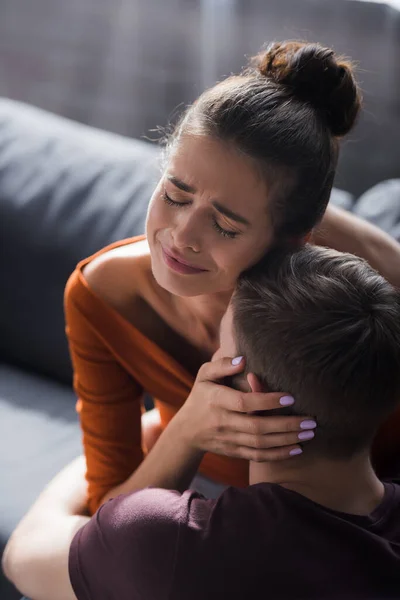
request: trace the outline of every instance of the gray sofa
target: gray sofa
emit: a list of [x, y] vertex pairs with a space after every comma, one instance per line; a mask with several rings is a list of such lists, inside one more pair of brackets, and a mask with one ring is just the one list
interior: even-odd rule
[[[0, 226], [1, 230], [0, 275], [1, 280], [0, 315], [0, 556], [12, 530], [47, 482], [69, 461], [81, 452], [81, 437], [75, 409], [75, 398], [71, 385], [71, 368], [64, 332], [63, 307], [63, 291], [66, 280], [78, 261], [111, 242], [143, 232], [147, 205], [159, 173], [159, 150], [157, 146], [92, 129], [28, 106], [3, 99], [0, 103]], [[400, 180], [392, 180], [372, 189], [356, 201], [349, 193], [333, 190], [332, 201], [376, 222], [400, 240]], [[20, 595], [0, 576], [0, 600], [16, 600]]]
[[[0, 557], [12, 530], [45, 485], [63, 466], [81, 452], [81, 437], [75, 409], [75, 397], [71, 386], [72, 374], [64, 332], [63, 303], [63, 287], [76, 262], [111, 242], [143, 232], [147, 205], [159, 171], [159, 151], [156, 146], [95, 130], [18, 103], [0, 100], [0, 377]], [[0, 600], [12, 600], [20, 597], [0, 574]]]

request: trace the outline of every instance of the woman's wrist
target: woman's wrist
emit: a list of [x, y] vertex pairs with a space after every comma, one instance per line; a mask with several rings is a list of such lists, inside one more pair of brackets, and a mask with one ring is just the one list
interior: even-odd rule
[[205, 450], [201, 448], [198, 442], [198, 437], [192, 423], [191, 419], [189, 418], [190, 412], [185, 404], [184, 404], [177, 413], [169, 424], [165, 431], [168, 431], [167, 435], [171, 435], [176, 436], [181, 450], [187, 454], [205, 453]]
[[190, 484], [199, 466], [204, 455], [203, 451], [197, 448], [192, 439], [192, 434], [187, 428], [187, 420], [182, 418], [179, 411], [162, 433], [152, 449], [140, 465], [125, 482], [108, 492], [103, 499], [102, 503], [120, 494], [131, 493], [147, 487], [154, 487], [184, 491]]
[[190, 422], [186, 417], [185, 413], [181, 409], [170, 422], [161, 436], [169, 440], [163, 443], [174, 448], [174, 453], [178, 453], [182, 458], [181, 462], [187, 464], [199, 464], [204, 456], [206, 450], [200, 447], [198, 443], [196, 433], [192, 427]]
[[178, 412], [165, 429], [149, 454], [133, 475], [132, 480], [135, 484], [136, 489], [150, 486], [185, 491], [196, 473], [204, 454], [193, 442], [192, 433], [187, 427], [187, 423]]

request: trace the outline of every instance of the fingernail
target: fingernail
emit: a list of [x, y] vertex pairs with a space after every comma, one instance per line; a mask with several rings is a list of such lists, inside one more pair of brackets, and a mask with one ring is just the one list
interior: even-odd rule
[[296, 448], [292, 450], [291, 450], [289, 454], [291, 455], [289, 456], [293, 456], [301, 454], [304, 451], [300, 448]]
[[315, 436], [314, 431], [310, 430], [306, 431], [305, 431], [298, 434], [298, 438], [301, 440], [307, 440], [311, 439]]
[[243, 358], [243, 356], [239, 356], [237, 357], [232, 359], [232, 365], [236, 366], [240, 364]]
[[292, 396], [283, 396], [285, 397], [281, 397], [280, 401], [279, 401], [282, 406], [288, 406], [294, 404], [295, 400], [294, 399]]
[[302, 422], [301, 421], [300, 428], [303, 429], [313, 429], [317, 427], [317, 423], [313, 420], [306, 420]]

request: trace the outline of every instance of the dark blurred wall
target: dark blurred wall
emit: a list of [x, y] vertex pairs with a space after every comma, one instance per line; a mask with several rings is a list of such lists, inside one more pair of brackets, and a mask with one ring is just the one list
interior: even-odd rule
[[199, 71], [199, 12], [189, 0], [168, 0], [165, 4], [151, 0], [0, 0], [0, 94], [26, 101], [69, 117], [117, 132], [137, 136], [165, 120], [172, 106], [193, 94]]
[[183, 106], [193, 100], [204, 88], [223, 76], [239, 69], [245, 62], [245, 55], [253, 55], [264, 42], [289, 38], [300, 38], [328, 44], [359, 62], [361, 83], [365, 91], [366, 111], [351, 140], [345, 143], [337, 184], [358, 194], [381, 179], [400, 175], [400, 12], [386, 5], [356, 0], [44, 0], [0, 0], [0, 94], [30, 103], [86, 123], [136, 137], [144, 135], [156, 136], [148, 131], [158, 125], [165, 126], [178, 105]]

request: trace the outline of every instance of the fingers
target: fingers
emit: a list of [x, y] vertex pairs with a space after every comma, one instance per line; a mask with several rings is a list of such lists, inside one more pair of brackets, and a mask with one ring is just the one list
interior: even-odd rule
[[213, 362], [209, 362], [202, 365], [198, 373], [197, 379], [200, 383], [202, 381], [217, 382], [227, 377], [234, 375], [243, 371], [245, 363], [245, 359], [241, 357], [232, 358], [226, 357]]
[[[283, 392], [261, 393], [261, 385], [254, 374], [248, 374], [248, 382], [252, 389], [258, 391], [247, 392], [243, 392], [221, 385], [213, 391], [216, 397], [217, 395], [219, 407], [229, 411], [248, 413], [286, 407], [294, 404], [294, 399], [288, 394]], [[245, 366], [245, 361], [244, 357], [240, 357], [232, 358], [226, 357], [216, 361], [203, 364], [198, 373], [197, 382], [209, 382], [214, 383], [219, 382], [225, 378], [242, 372]]]
[[290, 395], [283, 392], [262, 393], [258, 392], [242, 392], [220, 385], [218, 391], [218, 403], [220, 407], [228, 411], [234, 411], [242, 413], [251, 413], [257, 411], [271, 410], [285, 407], [293, 405], [295, 401]]
[[267, 449], [258, 449], [232, 445], [225, 445], [223, 453], [225, 455], [234, 458], [240, 458], [248, 461], [257, 462], [266, 462], [286, 460], [291, 459], [298, 455], [301, 455], [302, 451], [301, 447], [297, 445], [288, 446], [284, 447]]
[[308, 431], [304, 440], [301, 436], [299, 439], [299, 432], [296, 432], [288, 434], [254, 435], [242, 433], [235, 434], [233, 435], [228, 433], [220, 439], [229, 446], [233, 446], [242, 447], [259, 450], [265, 450], [273, 448], [293, 447], [298, 445], [301, 442], [312, 440], [314, 436], [314, 431]]
[[[246, 415], [226, 412], [221, 414], [220, 430], [242, 433], [246, 433], [252, 435], [257, 435], [289, 433], [304, 431], [304, 429], [316, 429], [313, 425], [314, 421], [306, 417], [292, 416], [259, 416]], [[306, 423], [306, 425], [302, 427], [302, 423]]]

